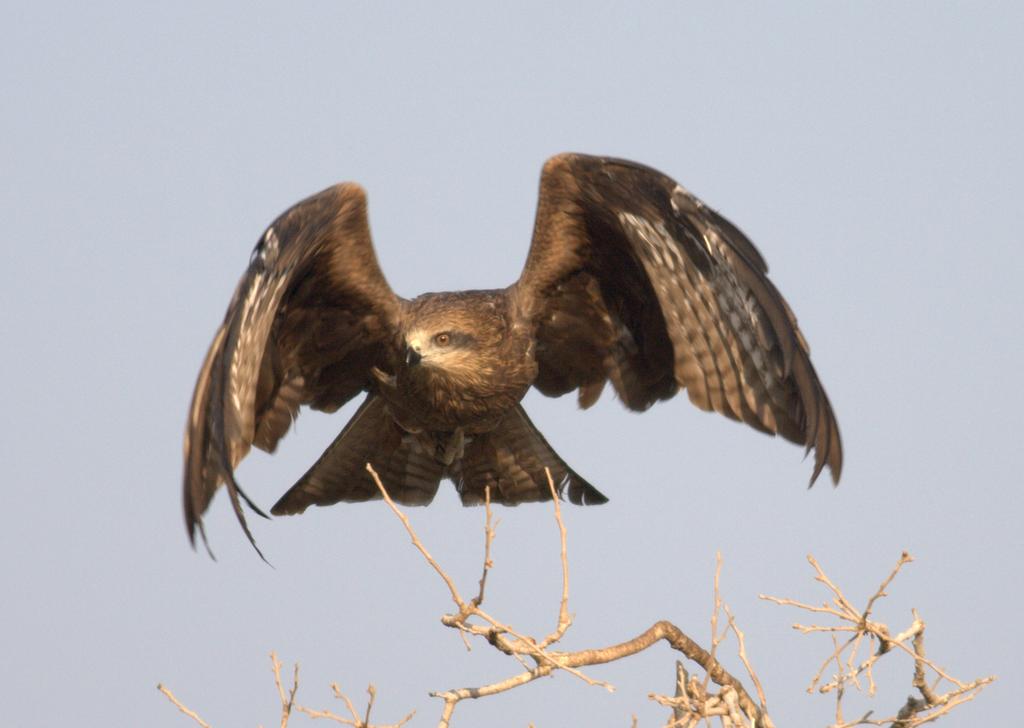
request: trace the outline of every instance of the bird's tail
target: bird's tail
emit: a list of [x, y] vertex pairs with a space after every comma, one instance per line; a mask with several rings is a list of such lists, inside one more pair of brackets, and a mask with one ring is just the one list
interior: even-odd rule
[[358, 502], [380, 498], [379, 490], [366, 469], [366, 463], [372, 464], [393, 499], [403, 505], [426, 505], [435, 497], [441, 477], [452, 478], [465, 506], [484, 503], [486, 487], [490, 487], [491, 502], [509, 505], [551, 499], [545, 468], [549, 469], [558, 494], [576, 504], [598, 504], [606, 502], [607, 498], [565, 464], [532, 423], [521, 406], [516, 406], [493, 431], [467, 437], [462, 453], [447, 468], [436, 453], [427, 453], [418, 440], [401, 429], [386, 410], [384, 400], [375, 395], [369, 395], [339, 435], [318, 460], [281, 498], [270, 511], [275, 515], [301, 514], [310, 505], [330, 505], [341, 501]]
[[517, 405], [493, 431], [472, 436], [465, 445], [462, 459], [454, 461], [446, 474], [454, 481], [464, 505], [475, 505], [485, 502], [485, 488], [490, 487], [491, 502], [513, 505], [525, 502], [549, 500], [551, 496], [545, 468], [549, 470], [557, 492], [574, 504], [599, 504], [607, 502], [607, 498], [569, 467], [557, 454], [529, 419], [522, 407]]
[[432, 501], [437, 491], [445, 466], [433, 457], [424, 453], [412, 437], [400, 429], [385, 408], [383, 398], [370, 394], [339, 435], [318, 460], [281, 498], [270, 511], [275, 515], [301, 514], [309, 505], [330, 505], [341, 501], [358, 502], [381, 498], [379, 490], [366, 469], [367, 462], [373, 465], [393, 500], [404, 505], [425, 505]]

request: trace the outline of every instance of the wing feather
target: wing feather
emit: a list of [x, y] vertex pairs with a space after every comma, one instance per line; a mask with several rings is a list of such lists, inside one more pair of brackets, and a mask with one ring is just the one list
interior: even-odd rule
[[389, 362], [391, 341], [400, 303], [384, 279], [372, 247], [366, 211], [366, 194], [357, 184], [338, 184], [294, 205], [269, 226], [254, 249], [247, 269], [236, 289], [223, 322], [216, 333], [198, 377], [185, 434], [184, 498], [186, 527], [194, 545], [197, 531], [206, 541], [201, 518], [220, 484], [226, 484], [237, 517], [249, 536], [239, 497], [254, 507], [234, 479], [234, 469], [253, 445], [272, 453], [303, 405], [331, 411], [369, 387], [371, 367]]
[[[589, 404], [606, 378], [629, 408], [641, 410], [684, 387], [694, 405], [742, 421], [761, 431], [782, 436], [816, 451], [812, 483], [826, 465], [837, 483], [842, 467], [842, 448], [834, 413], [809, 357], [809, 350], [788, 304], [767, 277], [767, 265], [755, 246], [738, 228], [670, 178], [648, 167], [621, 160], [567, 154], [554, 157], [544, 167], [533, 240], [524, 269], [515, 289], [521, 304], [537, 324], [538, 389], [553, 396], [578, 388]], [[568, 331], [556, 321], [583, 316], [591, 325]], [[577, 292], [584, 283], [597, 294], [584, 302]]]

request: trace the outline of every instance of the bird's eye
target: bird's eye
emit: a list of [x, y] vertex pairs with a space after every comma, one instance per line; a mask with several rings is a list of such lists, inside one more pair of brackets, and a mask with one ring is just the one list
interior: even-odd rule
[[443, 332], [435, 335], [434, 340], [435, 344], [442, 347], [448, 346], [450, 343], [450, 334], [446, 332]]

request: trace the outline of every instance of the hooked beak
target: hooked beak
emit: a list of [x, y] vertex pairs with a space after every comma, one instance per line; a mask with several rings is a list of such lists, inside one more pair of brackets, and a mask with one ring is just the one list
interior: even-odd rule
[[423, 356], [417, 350], [412, 347], [407, 347], [406, 352], [405, 361], [407, 365], [412, 366], [419, 364]]

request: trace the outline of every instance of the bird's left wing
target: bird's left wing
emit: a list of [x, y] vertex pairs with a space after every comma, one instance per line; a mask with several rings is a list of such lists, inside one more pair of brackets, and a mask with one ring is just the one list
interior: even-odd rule
[[335, 185], [291, 207], [268, 227], [256, 247], [202, 366], [193, 396], [184, 439], [184, 508], [187, 531], [194, 545], [197, 530], [206, 541], [201, 518], [220, 483], [226, 484], [235, 513], [251, 542], [239, 497], [260, 513], [237, 484], [233, 470], [253, 445], [272, 452], [291, 424], [301, 404], [332, 412], [369, 385], [372, 366], [387, 364], [400, 304], [381, 272], [371, 243], [364, 190], [354, 183]]
[[767, 266], [758, 251], [741, 231], [669, 177], [634, 162], [565, 153], [548, 160], [543, 171], [533, 240], [523, 273], [513, 289], [519, 304], [536, 325], [538, 376], [534, 385], [546, 395], [557, 396], [578, 388], [581, 406], [593, 404], [608, 379], [629, 408], [639, 411], [685, 387], [693, 404], [744, 422], [761, 431], [780, 435], [816, 451], [812, 482], [827, 464], [836, 482], [842, 468], [842, 448], [833, 409], [810, 361], [809, 349], [785, 300], [767, 277]]

